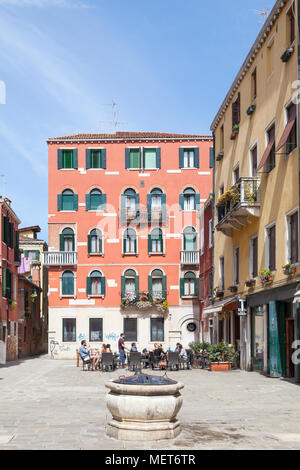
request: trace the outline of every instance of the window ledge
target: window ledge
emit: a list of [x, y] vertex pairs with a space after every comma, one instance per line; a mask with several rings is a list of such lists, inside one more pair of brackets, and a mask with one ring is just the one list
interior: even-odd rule
[[192, 299], [198, 299], [198, 297], [196, 296], [182, 296], [181, 298], [185, 300]]
[[103, 171], [106, 169], [102, 168], [86, 168], [87, 171], [91, 171], [89, 170], [94, 171], [100, 171], [98, 170]]
[[89, 300], [93, 298], [100, 298], [104, 299], [104, 295], [100, 294], [101, 295], [88, 295], [88, 298]]
[[180, 169], [185, 170], [197, 170], [200, 168], [194, 167], [183, 167]]
[[58, 170], [63, 171], [78, 171], [78, 169], [76, 168], [61, 168]]
[[57, 212], [64, 213], [75, 213], [78, 211], [74, 210], [62, 210]]
[[88, 256], [91, 257], [96, 257], [97, 256], [104, 257], [104, 253], [88, 253]]
[[165, 256], [165, 253], [161, 252], [162, 253], [151, 253], [153, 252], [149, 253], [148, 252], [149, 256]]
[[123, 257], [128, 256], [134, 256], [138, 257], [138, 253], [122, 253], [122, 255]]

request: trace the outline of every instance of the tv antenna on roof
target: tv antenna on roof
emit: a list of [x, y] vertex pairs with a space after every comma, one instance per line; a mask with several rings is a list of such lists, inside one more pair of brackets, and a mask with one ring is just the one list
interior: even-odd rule
[[108, 106], [112, 108], [112, 112], [113, 116], [112, 117], [112, 121], [101, 121], [101, 123], [113, 124], [113, 127], [115, 133], [117, 129], [120, 125], [125, 125], [129, 123], [125, 122], [122, 122], [118, 121], [118, 116], [120, 112], [118, 108], [118, 104], [113, 100], [112, 99], [112, 103], [108, 104], [102, 104], [102, 106]]
[[254, 13], [259, 16], [259, 23], [264, 23], [265, 20], [269, 14], [269, 9], [267, 6], [265, 9], [261, 10], [254, 10]]

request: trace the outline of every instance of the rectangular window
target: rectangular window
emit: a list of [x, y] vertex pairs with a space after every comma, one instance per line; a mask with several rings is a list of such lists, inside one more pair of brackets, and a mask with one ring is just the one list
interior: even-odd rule
[[63, 342], [76, 342], [76, 319], [72, 318], [66, 318], [68, 319], [63, 319]]
[[164, 342], [164, 318], [151, 318], [151, 342]]
[[63, 169], [72, 169], [74, 168], [73, 155], [73, 150], [63, 150]]
[[151, 253], [162, 253], [162, 238], [158, 236], [157, 237], [155, 236], [153, 237], [152, 235], [151, 240]]
[[156, 149], [144, 149], [144, 168], [147, 169], [157, 169], [156, 160]]
[[256, 177], [257, 175], [257, 145], [256, 145], [251, 149], [250, 153], [251, 157], [251, 176]]
[[232, 105], [232, 127], [236, 126], [234, 125], [239, 125], [240, 121], [240, 94], [239, 92], [236, 100]]
[[97, 169], [102, 168], [102, 154], [101, 150], [91, 150], [91, 157], [90, 164], [92, 169]]
[[233, 275], [234, 281], [234, 285], [238, 285], [239, 283], [239, 247], [235, 247], [234, 250], [233, 257], [234, 255], [234, 264], [233, 262], [234, 268], [234, 277]]
[[295, 38], [295, 12], [294, 14], [295, 7], [295, 3], [293, 3], [289, 10], [287, 14], [287, 45], [289, 46], [294, 42]]
[[225, 286], [224, 271], [224, 257], [220, 257], [219, 259], [220, 279], [220, 284], [219, 288], [222, 290], [224, 290]]
[[222, 125], [220, 129], [220, 151], [223, 151], [224, 149], [224, 125]]
[[137, 341], [137, 319], [135, 318], [124, 318], [124, 331], [125, 337], [127, 342]]
[[89, 321], [89, 341], [92, 342], [102, 342], [103, 340], [103, 319], [101, 318], [90, 318]]
[[269, 173], [275, 168], [276, 164], [275, 142], [276, 138], [275, 133], [275, 124], [273, 124], [269, 129], [267, 132], [267, 136], [268, 144], [272, 142], [273, 142], [273, 144], [270, 150], [269, 156], [266, 163], [266, 169], [267, 173]]
[[140, 149], [130, 149], [130, 164], [129, 168], [132, 169], [140, 169], [141, 165], [140, 164]]
[[187, 149], [189, 150], [184, 150], [184, 158], [183, 162], [184, 164], [184, 168], [194, 168], [195, 166], [195, 153], [194, 149]]
[[268, 268], [271, 272], [276, 270], [276, 225], [273, 225], [273, 226], [267, 229], [267, 233], [268, 253]]
[[238, 183], [240, 176], [239, 168], [239, 164], [234, 168], [233, 173], [233, 183], [236, 184]]
[[250, 275], [253, 279], [257, 277], [258, 275], [258, 237], [256, 236], [250, 239]]
[[298, 211], [287, 217], [289, 218], [288, 219], [289, 241], [288, 251], [289, 263], [294, 264], [298, 263], [299, 259], [298, 258], [298, 225]]

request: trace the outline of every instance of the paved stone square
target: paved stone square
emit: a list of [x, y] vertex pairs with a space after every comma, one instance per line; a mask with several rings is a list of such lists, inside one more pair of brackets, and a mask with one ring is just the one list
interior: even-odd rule
[[195, 369], [191, 371], [168, 372], [169, 376], [183, 382], [186, 386], [183, 391], [184, 403], [179, 415], [182, 425], [182, 432], [175, 440], [150, 443], [120, 442], [106, 437], [105, 425], [110, 416], [106, 409], [105, 400], [106, 391], [104, 384], [107, 380], [122, 375], [123, 371], [105, 373], [82, 371], [82, 367], [77, 368], [74, 361], [56, 361], [43, 356], [0, 366], [0, 451], [4, 449], [159, 449], [166, 450], [229, 449], [300, 449], [300, 387], [290, 381], [267, 378], [260, 374], [237, 371], [226, 373], [214, 373]]

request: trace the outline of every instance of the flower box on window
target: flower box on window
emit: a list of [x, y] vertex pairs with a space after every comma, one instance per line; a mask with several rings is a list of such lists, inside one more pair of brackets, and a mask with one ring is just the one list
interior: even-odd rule
[[255, 286], [256, 282], [256, 280], [254, 279], [250, 279], [245, 282], [246, 287], [251, 288], [253, 288]]
[[235, 140], [235, 139], [239, 133], [239, 124], [238, 126], [237, 124], [233, 126], [232, 133], [230, 138], [231, 140]]
[[283, 273], [288, 276], [291, 275], [295, 274], [296, 270], [296, 268], [290, 264], [289, 264], [282, 266], [283, 270]]
[[234, 285], [232, 286], [230, 286], [229, 289], [232, 293], [234, 293], [238, 291], [238, 286]]
[[224, 290], [217, 290], [216, 293], [216, 297], [221, 298], [224, 296]]
[[288, 62], [294, 51], [294, 47], [290, 47], [292, 48], [288, 48], [281, 57], [282, 62], [284, 63]]
[[223, 151], [219, 152], [219, 153], [216, 158], [216, 161], [221, 161], [223, 159], [224, 155], [224, 151]]
[[267, 270], [263, 270], [259, 272], [260, 280], [262, 285], [264, 285], [272, 282], [273, 281], [273, 277], [271, 271]]
[[253, 104], [247, 109], [247, 115], [252, 115], [254, 112], [256, 108], [256, 106], [257, 105]]

